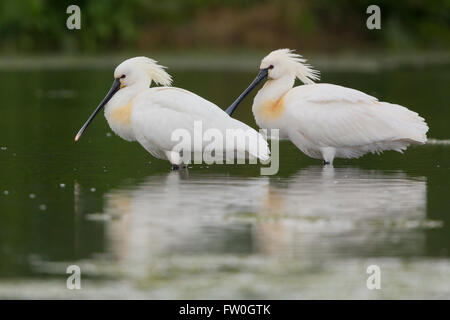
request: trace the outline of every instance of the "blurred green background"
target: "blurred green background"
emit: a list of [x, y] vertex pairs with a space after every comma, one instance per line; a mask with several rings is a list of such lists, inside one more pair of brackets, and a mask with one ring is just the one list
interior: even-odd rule
[[[19, 1], [1, 1], [0, 6], [0, 48], [2, 53], [43, 53], [47, 52], [96, 53], [137, 51], [187, 49], [209, 49], [226, 50], [248, 48], [263, 51], [281, 47], [296, 48], [301, 51], [327, 52], [379, 50], [399, 51], [412, 50], [448, 50], [450, 46], [450, 0], [421, 1], [417, 0], [404, 1], [372, 0], [316, 0], [312, 1], [290, 0], [267, 1], [247, 0], [129, 0], [71, 1], [23, 0]], [[371, 3], [381, 6], [382, 30], [367, 30], [366, 25], [366, 9]], [[66, 28], [66, 9], [72, 3], [81, 7], [81, 30], [71, 31]]]
[[[307, 298], [402, 299], [429, 298], [450, 299], [450, 168], [449, 93], [450, 69], [450, 1], [352, 1], [158, 0], [86, 1], [4, 0], [0, 2], [0, 99], [3, 105], [0, 120], [0, 238], [0, 298], [73, 298], [303, 299]], [[169, 67], [176, 87], [186, 88], [225, 109], [254, 78], [261, 58], [271, 50], [284, 47], [296, 49], [321, 71], [322, 81], [358, 89], [382, 100], [403, 105], [423, 115], [430, 127], [428, 144], [409, 148], [404, 154], [388, 152], [352, 160], [338, 159], [331, 171], [305, 155], [287, 140], [280, 143], [280, 173], [271, 177], [259, 176], [259, 166], [194, 166], [187, 171], [172, 172], [168, 162], [153, 158], [137, 143], [128, 143], [113, 134], [102, 116], [97, 117], [79, 144], [72, 143], [75, 134], [110, 88], [114, 68], [124, 59], [143, 54]], [[366, 290], [366, 266], [375, 263], [383, 268], [383, 290]], [[71, 264], [82, 266], [82, 290], [66, 290], [66, 267]], [[366, 8], [372, 3], [381, 7], [381, 30], [366, 29]], [[81, 7], [81, 30], [68, 30], [66, 8], [73, 3]], [[233, 116], [256, 129], [249, 96]]]

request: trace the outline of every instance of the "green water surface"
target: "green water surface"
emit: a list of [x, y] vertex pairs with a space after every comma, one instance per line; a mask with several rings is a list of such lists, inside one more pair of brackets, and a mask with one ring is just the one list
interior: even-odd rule
[[[109, 89], [112, 81], [112, 70], [67, 70], [5, 71], [0, 78], [1, 117], [0, 124], [0, 298], [226, 298], [300, 299], [305, 298], [450, 298], [450, 148], [449, 67], [398, 69], [376, 73], [348, 72], [323, 73], [323, 81], [356, 88], [383, 100], [404, 105], [421, 114], [430, 126], [431, 143], [409, 148], [405, 153], [387, 152], [379, 156], [369, 155], [357, 160], [336, 160], [334, 168], [324, 167], [316, 160], [306, 157], [287, 140], [280, 143], [280, 172], [274, 176], [260, 176], [258, 165], [197, 165], [186, 171], [171, 171], [170, 163], [152, 158], [139, 144], [127, 142], [112, 134], [102, 114], [96, 119], [78, 144], [73, 143], [74, 135]], [[174, 85], [193, 91], [225, 109], [253, 78], [255, 74], [245, 72], [173, 70]], [[80, 266], [82, 274], [82, 290], [68, 290], [66, 268], [73, 264]], [[381, 272], [381, 290], [369, 290], [366, 285], [368, 265], [379, 265]], [[237, 118], [255, 127], [251, 111], [252, 96], [235, 112]]]

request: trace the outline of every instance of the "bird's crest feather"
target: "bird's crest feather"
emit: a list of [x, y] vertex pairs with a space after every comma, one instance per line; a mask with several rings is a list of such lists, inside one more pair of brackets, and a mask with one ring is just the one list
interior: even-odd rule
[[169, 74], [165, 71], [166, 67], [158, 64], [155, 60], [148, 58], [146, 58], [144, 64], [143, 62], [143, 66], [146, 71], [154, 82], [159, 85], [167, 86], [171, 86], [172, 82], [172, 78], [170, 74]]
[[300, 80], [305, 84], [312, 84], [316, 81], [320, 80], [320, 71], [316, 70], [310, 65], [306, 63], [307, 60], [303, 58], [300, 54], [295, 53], [295, 50], [285, 49], [279, 49], [274, 51], [270, 53], [267, 57], [271, 56], [270, 57], [282, 60], [283, 62], [291, 64], [291, 68], [296, 71], [295, 72], [296, 77]]
[[144, 70], [153, 81], [158, 85], [171, 86], [172, 81], [172, 77], [165, 71], [166, 67], [161, 65], [159, 65], [157, 61], [147, 57], [141, 56], [142, 57], [137, 57], [129, 59], [123, 62], [123, 64], [128, 64], [132, 63], [138, 65], [140, 69]]

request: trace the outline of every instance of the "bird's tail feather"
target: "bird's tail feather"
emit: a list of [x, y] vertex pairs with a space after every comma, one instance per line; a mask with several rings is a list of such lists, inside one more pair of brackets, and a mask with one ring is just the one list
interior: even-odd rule
[[429, 128], [424, 118], [417, 113], [406, 108], [400, 105], [383, 102], [382, 104], [387, 108], [388, 116], [391, 120], [391, 125], [394, 126], [395, 131], [399, 133], [391, 140], [396, 141], [402, 141], [411, 143], [416, 144], [424, 144], [427, 140], [427, 133]]

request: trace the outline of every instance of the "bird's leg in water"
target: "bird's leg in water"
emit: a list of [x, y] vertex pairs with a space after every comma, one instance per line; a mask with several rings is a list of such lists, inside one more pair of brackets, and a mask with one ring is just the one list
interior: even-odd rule
[[336, 153], [335, 149], [331, 147], [323, 147], [325, 148], [321, 148], [322, 156], [324, 165], [328, 165], [332, 164]]

